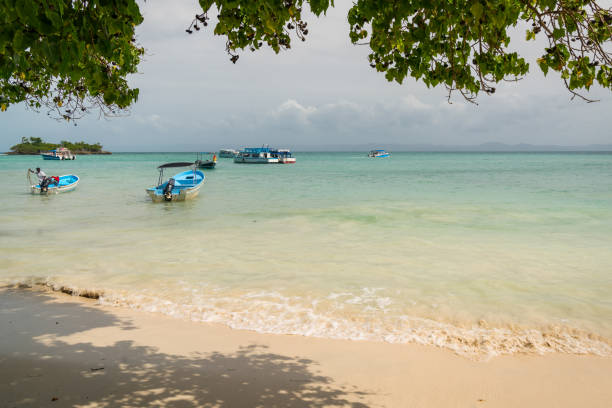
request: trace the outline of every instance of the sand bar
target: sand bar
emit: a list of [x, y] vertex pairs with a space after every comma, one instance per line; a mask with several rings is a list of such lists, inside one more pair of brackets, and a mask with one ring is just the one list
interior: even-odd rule
[[0, 289], [0, 407], [107, 407], [130, 406], [215, 407], [520, 407], [610, 407], [612, 400], [612, 358], [561, 354], [501, 356], [485, 361], [473, 361], [445, 350], [421, 346], [319, 339], [298, 336], [270, 335], [228, 329], [224, 326], [189, 322], [160, 315], [98, 305], [92, 300], [41, 291]]

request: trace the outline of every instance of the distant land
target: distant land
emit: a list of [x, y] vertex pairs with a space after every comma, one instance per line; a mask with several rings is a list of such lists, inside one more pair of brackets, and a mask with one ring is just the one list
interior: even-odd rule
[[6, 153], [10, 155], [34, 155], [50, 151], [62, 147], [69, 149], [74, 154], [86, 155], [93, 154], [111, 154], [110, 152], [102, 150], [102, 146], [100, 143], [90, 144], [83, 142], [76, 142], [62, 141], [58, 144], [44, 141], [40, 138], [36, 137], [27, 138], [23, 137], [20, 143], [11, 147], [11, 151]]
[[514, 144], [508, 144], [491, 142], [474, 145], [444, 145], [422, 144], [373, 143], [354, 145], [337, 145], [315, 146], [293, 145], [293, 150], [298, 151], [318, 151], [322, 152], [327, 151], [367, 151], [378, 148], [384, 149], [390, 152], [491, 152], [612, 152], [612, 144], [597, 144], [572, 146], [550, 145]]
[[[270, 147], [279, 148], [288, 148], [295, 152], [367, 152], [373, 149], [384, 149], [390, 152], [612, 152], [612, 144], [598, 144], [569, 146], [555, 145], [508, 144], [491, 142], [474, 145], [449, 145], [419, 144], [377, 143], [354, 144], [309, 145], [290, 143], [270, 143]], [[137, 150], [133, 148], [125, 148], [125, 150], [115, 150], [116, 153], [141, 153], [217, 151], [223, 148], [230, 148], [240, 150], [245, 147], [257, 147], [262, 145], [250, 144], [246, 145], [238, 143], [228, 143], [224, 145], [211, 145], [175, 144], [171, 150], [164, 146], [153, 149], [149, 145], [147, 150]]]

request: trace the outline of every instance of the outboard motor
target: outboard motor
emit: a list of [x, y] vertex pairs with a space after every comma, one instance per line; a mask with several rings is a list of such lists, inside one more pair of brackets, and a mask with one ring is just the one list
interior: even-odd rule
[[47, 192], [48, 191], [48, 187], [51, 183], [53, 181], [52, 178], [48, 177], [45, 177], [40, 183], [40, 193], [42, 194]]
[[171, 201], [172, 199], [172, 191], [174, 187], [175, 183], [175, 180], [171, 177], [168, 181], [168, 182], [163, 191], [163, 193], [165, 201]]
[[47, 192], [50, 185], [59, 185], [59, 177], [53, 176], [49, 177], [45, 177], [40, 184], [40, 190], [41, 194]]

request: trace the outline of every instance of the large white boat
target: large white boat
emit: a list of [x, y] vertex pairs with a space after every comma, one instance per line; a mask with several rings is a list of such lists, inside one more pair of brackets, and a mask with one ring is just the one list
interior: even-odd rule
[[246, 148], [237, 155], [234, 159], [234, 163], [247, 163], [258, 164], [275, 163], [279, 163], [278, 157], [273, 157], [271, 150], [267, 147], [262, 147], [260, 148]]
[[294, 163], [296, 162], [296, 158], [292, 157], [292, 152], [288, 149], [272, 149], [271, 152], [273, 157], [277, 157], [279, 159], [279, 163], [286, 164]]
[[231, 149], [220, 149], [219, 152], [219, 157], [224, 158], [233, 158], [237, 156], [239, 152], [237, 150]]
[[60, 147], [58, 148], [41, 154], [44, 160], [74, 160], [75, 156], [70, 150], [64, 147]]

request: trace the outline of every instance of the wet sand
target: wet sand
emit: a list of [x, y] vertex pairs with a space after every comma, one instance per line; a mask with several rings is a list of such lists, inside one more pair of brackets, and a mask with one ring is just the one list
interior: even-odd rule
[[161, 315], [99, 305], [93, 300], [34, 290], [0, 289], [0, 407], [103, 407], [136, 406], [209, 407], [550, 407], [609, 407], [612, 401], [612, 358], [562, 354], [501, 356], [485, 361], [476, 361], [433, 347], [311, 338], [299, 336], [271, 335], [229, 329], [224, 326], [189, 322]]

